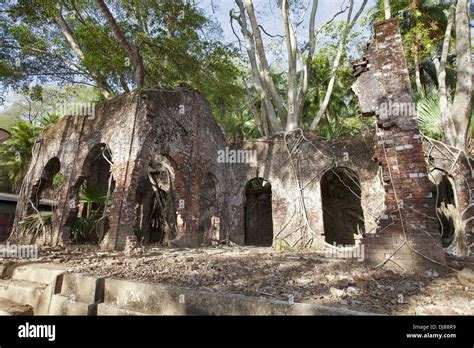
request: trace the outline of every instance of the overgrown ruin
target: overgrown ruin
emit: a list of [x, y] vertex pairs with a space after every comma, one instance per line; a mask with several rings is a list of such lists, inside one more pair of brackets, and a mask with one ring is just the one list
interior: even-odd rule
[[[424, 140], [417, 127], [408, 72], [406, 65], [397, 20], [391, 19], [376, 25], [374, 38], [363, 60], [354, 65], [357, 81], [353, 87], [363, 113], [377, 116], [377, 125], [373, 131], [346, 141], [323, 141], [313, 134], [298, 130], [271, 138], [246, 141], [241, 148], [230, 146], [201, 94], [185, 87], [172, 91], [157, 89], [131, 93], [99, 105], [89, 117], [66, 117], [46, 130], [35, 145], [31, 164], [21, 190], [11, 241], [66, 245], [75, 242], [71, 233], [79, 218], [86, 219], [84, 199], [80, 198], [81, 186], [93, 187], [106, 194], [106, 204], [95, 212], [103, 217], [91, 236], [82, 242], [99, 244], [104, 250], [122, 250], [138, 243], [157, 243], [164, 246], [197, 247], [203, 245], [231, 242], [241, 245], [273, 246], [292, 249], [309, 248], [317, 250], [365, 247], [365, 259], [371, 264], [406, 270], [444, 267], [445, 263], [444, 248], [461, 237], [467, 250], [470, 235], [473, 179], [470, 159], [454, 152], [454, 161], [440, 161], [438, 151], [453, 152], [437, 146], [436, 151]], [[443, 222], [436, 210], [441, 207], [426, 160], [433, 158], [430, 169], [441, 167], [452, 186], [452, 194], [445, 197], [446, 204], [453, 204], [453, 193], [463, 224], [451, 235], [441, 232], [441, 226], [449, 226], [449, 221]], [[26, 233], [21, 222], [35, 211], [38, 199], [46, 198], [57, 172], [63, 175], [56, 208], [49, 224], [34, 236]], [[242, 158], [219, 158], [223, 152]]]

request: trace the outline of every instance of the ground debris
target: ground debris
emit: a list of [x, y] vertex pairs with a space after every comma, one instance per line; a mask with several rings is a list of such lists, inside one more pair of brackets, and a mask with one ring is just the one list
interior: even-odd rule
[[[409, 273], [399, 273], [389, 270], [368, 268], [365, 264], [355, 260], [333, 259], [327, 258], [321, 253], [306, 251], [299, 253], [289, 253], [268, 248], [223, 246], [194, 249], [170, 249], [148, 246], [138, 255], [125, 256], [122, 252], [104, 252], [92, 247], [41, 249], [40, 254], [43, 261], [60, 262], [67, 265], [70, 272], [79, 272], [89, 274], [165, 284], [189, 288], [238, 294], [277, 300], [319, 304], [376, 313], [395, 314], [462, 313], [466, 315], [474, 315], [474, 289], [459, 281], [457, 271], [442, 275], [431, 272]], [[465, 273], [471, 275], [472, 271], [466, 269]], [[468, 264], [472, 264], [472, 260], [465, 260]]]

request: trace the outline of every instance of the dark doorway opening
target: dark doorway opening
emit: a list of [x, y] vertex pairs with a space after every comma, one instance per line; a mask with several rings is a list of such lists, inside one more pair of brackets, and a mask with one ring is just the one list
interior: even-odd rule
[[59, 192], [63, 184], [64, 178], [60, 172], [61, 166], [59, 159], [53, 156], [47, 163], [43, 169], [41, 176], [32, 189], [32, 193], [28, 200], [28, 204], [26, 209], [26, 213], [23, 219], [20, 223], [23, 227], [25, 232], [35, 238], [42, 232], [45, 238], [51, 236], [53, 215], [56, 209]]
[[[40, 179], [37, 185], [33, 189], [33, 195], [30, 204], [33, 203], [36, 207], [40, 207], [40, 200], [46, 200], [57, 201], [59, 193], [59, 191], [63, 184], [64, 178], [60, 172], [61, 163], [57, 157], [52, 157], [47, 163], [44, 168]], [[50, 205], [55, 208], [54, 204]]]
[[364, 221], [363, 210], [361, 204], [361, 192], [360, 183], [357, 175], [350, 169], [341, 167], [337, 167], [326, 172], [321, 179], [321, 190], [323, 213], [324, 229], [325, 241], [330, 244], [343, 245], [354, 245], [356, 240], [362, 237], [364, 230]]
[[67, 224], [71, 226], [71, 242], [74, 244], [96, 244], [100, 243], [109, 228], [109, 211], [111, 203], [111, 197], [115, 188], [115, 181], [111, 172], [112, 156], [110, 148], [105, 144], [96, 144], [89, 152], [85, 160], [79, 179], [71, 190], [71, 195], [77, 203], [77, 207], [71, 209], [72, 218], [67, 220]]
[[273, 242], [273, 231], [272, 208], [272, 192], [270, 183], [262, 178], [255, 178], [248, 182], [245, 193], [245, 245], [264, 246], [271, 246]]
[[175, 172], [175, 167], [170, 159], [163, 155], [159, 155], [149, 161], [147, 177], [142, 178], [137, 191], [135, 213], [135, 233], [139, 241], [146, 244], [157, 244], [163, 246], [169, 246], [171, 240], [175, 238], [176, 234], [176, 195], [174, 186]]

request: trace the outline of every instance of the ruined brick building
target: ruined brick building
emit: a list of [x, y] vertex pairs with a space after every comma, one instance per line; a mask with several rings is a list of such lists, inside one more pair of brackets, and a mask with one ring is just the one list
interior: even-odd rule
[[[229, 146], [206, 101], [198, 92], [183, 87], [173, 91], [158, 89], [127, 94], [97, 106], [93, 117], [66, 117], [44, 131], [34, 148], [33, 159], [22, 187], [11, 240], [66, 244], [71, 243], [71, 232], [77, 228], [78, 217], [84, 217], [84, 197], [80, 197], [84, 184], [102, 188], [109, 198], [108, 208], [97, 211], [103, 215], [92, 236], [86, 242], [97, 243], [106, 250], [122, 250], [129, 242], [160, 243], [164, 245], [193, 247], [227, 241], [243, 245], [279, 246], [291, 248], [335, 249], [337, 245], [363, 246], [369, 263], [407, 269], [433, 267], [445, 264], [439, 217], [436, 213], [436, 188], [429, 179], [422, 138], [417, 128], [415, 112], [396, 114], [388, 108], [381, 110], [381, 105], [412, 104], [412, 94], [397, 21], [392, 19], [376, 25], [374, 38], [363, 60], [355, 64], [356, 82], [353, 88], [358, 97], [362, 112], [378, 116], [377, 128], [370, 133], [345, 141], [324, 142], [312, 134], [299, 131], [246, 142], [239, 148]], [[35, 236], [25, 233], [22, 221], [35, 211], [35, 204], [50, 192], [56, 173], [62, 174], [62, 184], [57, 195], [57, 207], [47, 227]], [[459, 206], [469, 216], [473, 181], [465, 182], [459, 177], [454, 185]], [[224, 153], [256, 153], [255, 161], [221, 160], [218, 155]], [[458, 169], [468, 176], [470, 160], [466, 159]], [[468, 234], [471, 220], [462, 227]]]

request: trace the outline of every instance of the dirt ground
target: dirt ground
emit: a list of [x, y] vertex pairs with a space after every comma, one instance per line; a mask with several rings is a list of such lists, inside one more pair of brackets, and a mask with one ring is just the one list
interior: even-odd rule
[[[232, 247], [225, 246], [195, 249], [168, 249], [150, 246], [145, 249], [134, 250], [130, 255], [120, 252], [104, 252], [92, 247], [49, 248], [40, 250], [40, 260], [69, 265], [69, 272], [78, 272], [101, 276], [106, 276], [172, 285], [191, 288], [303, 303], [314, 303], [347, 308], [359, 311], [388, 314], [455, 314], [474, 315], [474, 288], [462, 285], [455, 271], [441, 276], [434, 271], [428, 271], [424, 274], [398, 273], [389, 270], [371, 269], [356, 260], [330, 259], [320, 253], [306, 252], [287, 252], [277, 251], [270, 248]], [[462, 260], [449, 259], [450, 264], [459, 269], [465, 267], [473, 269], [474, 257]]]

